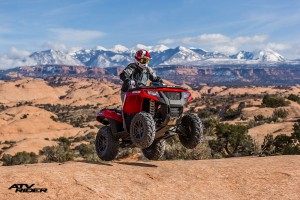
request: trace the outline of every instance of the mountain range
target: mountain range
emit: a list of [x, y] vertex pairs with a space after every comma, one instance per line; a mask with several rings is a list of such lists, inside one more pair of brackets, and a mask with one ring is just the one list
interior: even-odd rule
[[99, 46], [93, 49], [75, 49], [66, 51], [49, 49], [44, 51], [35, 52], [22, 59], [22, 62], [14, 62], [17, 63], [27, 63], [23, 65], [65, 65], [82, 66], [106, 68], [107, 67], [124, 66], [133, 61], [134, 52], [138, 49], [145, 49], [149, 51], [152, 57], [150, 64], [150, 66], [171, 65], [209, 66], [218, 65], [230, 65], [253, 64], [278, 64], [287, 63], [291, 64], [295, 63], [299, 64], [299, 61], [292, 61], [288, 60], [278, 53], [270, 49], [254, 51], [253, 52], [245, 51], [236, 52], [238, 53], [231, 55], [218, 52], [211, 52], [198, 48], [188, 48], [181, 46], [174, 48], [169, 48], [163, 45], [151, 46], [137, 45], [135, 48], [131, 49], [121, 45], [115, 45], [113, 48], [109, 49]]

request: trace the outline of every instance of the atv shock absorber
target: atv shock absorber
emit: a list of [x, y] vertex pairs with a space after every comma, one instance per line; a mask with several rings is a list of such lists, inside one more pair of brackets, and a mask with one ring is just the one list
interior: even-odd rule
[[152, 116], [154, 119], [155, 111], [155, 101], [154, 100], [150, 100], [149, 112]]

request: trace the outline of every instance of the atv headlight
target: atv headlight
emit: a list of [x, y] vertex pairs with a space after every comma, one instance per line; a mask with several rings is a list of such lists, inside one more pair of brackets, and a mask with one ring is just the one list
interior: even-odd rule
[[152, 96], [160, 97], [158, 92], [156, 91], [146, 90], [146, 93]]
[[182, 92], [183, 98], [185, 99], [189, 98], [191, 94], [188, 92]]

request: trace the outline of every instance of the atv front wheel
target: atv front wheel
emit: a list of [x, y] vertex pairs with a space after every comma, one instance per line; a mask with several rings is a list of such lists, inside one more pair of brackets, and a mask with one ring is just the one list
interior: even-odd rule
[[194, 148], [201, 142], [203, 135], [203, 126], [201, 121], [199, 117], [193, 114], [188, 114], [184, 116], [183, 115], [179, 129], [180, 133], [177, 135], [179, 135], [179, 139], [182, 145], [187, 148], [189, 149], [193, 149]]
[[133, 143], [136, 147], [144, 149], [148, 147], [153, 143], [155, 136], [156, 129], [155, 127], [155, 123], [152, 116], [148, 113], [144, 112], [140, 112], [133, 117], [130, 127], [130, 133], [131, 139]]
[[163, 155], [165, 150], [165, 141], [163, 138], [162, 140], [156, 141], [153, 142], [152, 145], [147, 148], [143, 149], [142, 150], [144, 156], [150, 160], [156, 160], [160, 159]]
[[119, 143], [118, 142], [113, 136], [111, 131], [111, 127], [107, 126], [103, 126], [98, 132], [96, 138], [95, 144], [96, 150], [98, 157], [102, 160], [109, 161], [113, 160], [117, 156], [119, 147]]

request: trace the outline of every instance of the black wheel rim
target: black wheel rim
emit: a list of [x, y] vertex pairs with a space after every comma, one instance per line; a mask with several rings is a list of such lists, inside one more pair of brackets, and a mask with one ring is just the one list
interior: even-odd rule
[[138, 139], [142, 138], [144, 131], [143, 125], [142, 121], [138, 120], [134, 125], [133, 131], [135, 132], [133, 134], [136, 139]]
[[99, 150], [100, 152], [104, 152], [107, 146], [107, 141], [105, 137], [104, 136], [100, 136], [98, 143], [99, 147]]

